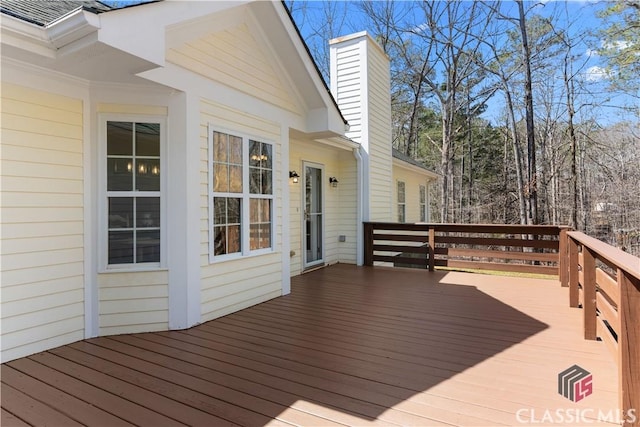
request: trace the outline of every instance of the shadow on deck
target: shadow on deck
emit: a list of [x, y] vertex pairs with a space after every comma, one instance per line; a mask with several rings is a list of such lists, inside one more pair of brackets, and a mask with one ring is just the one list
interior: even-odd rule
[[[555, 281], [490, 276], [466, 273], [377, 268], [338, 265], [293, 278], [291, 294], [187, 330], [103, 337], [68, 345], [2, 365], [2, 425], [44, 424], [137, 425], [216, 425], [230, 424], [361, 425], [373, 423], [387, 425], [513, 425], [544, 421], [554, 423], [568, 419], [544, 418], [547, 410], [556, 415], [556, 409], [578, 411], [590, 424], [600, 411], [608, 413], [618, 407], [616, 366], [602, 343], [582, 340], [580, 312], [566, 307], [568, 291]], [[557, 394], [557, 374], [576, 363], [593, 374], [594, 393], [576, 404]]]

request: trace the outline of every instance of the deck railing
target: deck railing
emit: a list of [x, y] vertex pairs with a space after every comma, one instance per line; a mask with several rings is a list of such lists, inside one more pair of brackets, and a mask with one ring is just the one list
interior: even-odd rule
[[550, 226], [495, 225], [439, 224], [407, 224], [370, 222], [364, 224], [365, 241], [364, 264], [385, 263], [389, 265], [427, 268], [432, 271], [437, 267], [444, 267], [555, 275], [567, 268], [559, 268], [561, 261], [559, 254], [564, 248], [565, 239], [560, 238], [568, 227]]
[[[580, 232], [571, 231], [566, 233], [568, 262], [562, 264], [568, 267], [568, 281], [570, 293], [570, 307], [582, 307], [584, 322], [584, 338], [591, 340], [601, 339], [611, 351], [618, 365], [620, 409], [625, 413], [634, 408], [636, 417], [640, 417], [640, 259]], [[638, 418], [635, 423], [630, 425], [640, 425]]]
[[626, 425], [640, 425], [640, 259], [586, 235], [563, 226], [485, 225], [451, 224], [408, 224], [369, 222], [364, 224], [364, 264], [368, 266], [381, 265], [424, 268], [432, 271], [437, 267], [444, 267], [524, 273], [539, 273], [557, 276], [562, 286], [569, 286], [569, 306], [583, 309], [585, 339], [603, 341], [611, 351], [618, 365], [620, 408], [623, 414], [634, 414], [635, 422]]

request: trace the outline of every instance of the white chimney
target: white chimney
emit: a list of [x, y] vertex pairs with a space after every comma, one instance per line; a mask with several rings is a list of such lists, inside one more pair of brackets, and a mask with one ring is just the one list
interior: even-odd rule
[[366, 182], [364, 200], [367, 205], [370, 221], [392, 221], [392, 147], [389, 58], [377, 42], [365, 32], [354, 34], [330, 40], [330, 69], [331, 91], [350, 127], [346, 136], [361, 144], [364, 170]]

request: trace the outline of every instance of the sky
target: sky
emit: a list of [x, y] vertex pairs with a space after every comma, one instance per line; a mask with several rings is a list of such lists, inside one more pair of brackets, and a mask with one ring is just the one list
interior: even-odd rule
[[[574, 72], [578, 72], [590, 91], [589, 99], [583, 100], [585, 104], [595, 105], [595, 107], [582, 109], [577, 112], [577, 119], [588, 119], [587, 115], [596, 115], [602, 124], [608, 124], [621, 120], [639, 120], [636, 115], [623, 113], [620, 109], [620, 105], [637, 105], [637, 99], [613, 93], [609, 90], [603, 66], [602, 58], [598, 57], [594, 50], [599, 42], [591, 36], [588, 43], [578, 43], [573, 52], [575, 56]], [[362, 15], [355, 1], [344, 1], [332, 2], [336, 20], [332, 25], [326, 25], [326, 8], [322, 1], [310, 1], [294, 0], [294, 18], [313, 53], [321, 52], [323, 43], [329, 38], [365, 30], [375, 35], [375, 30]], [[585, 39], [588, 32], [602, 26], [602, 21], [596, 13], [606, 7], [606, 2], [597, 0], [581, 1], [547, 1], [525, 1], [525, 7], [529, 16], [534, 13], [547, 17], [554, 15], [573, 37], [574, 41]], [[503, 104], [501, 96], [495, 96], [488, 103], [488, 108], [483, 116], [495, 124], [503, 114]], [[502, 5], [503, 11], [514, 17], [518, 8], [514, 1], [503, 1]], [[554, 80], [561, 84], [561, 75], [557, 74]], [[319, 36], [317, 28], [322, 28]], [[290, 0], [285, 2], [290, 5]]]

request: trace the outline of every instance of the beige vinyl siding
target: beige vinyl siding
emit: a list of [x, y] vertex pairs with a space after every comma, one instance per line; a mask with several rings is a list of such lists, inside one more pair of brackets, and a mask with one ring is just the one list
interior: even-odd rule
[[420, 222], [420, 203], [419, 192], [420, 185], [424, 185], [427, 189], [430, 181], [428, 177], [419, 173], [400, 167], [394, 164], [393, 169], [393, 201], [394, 213], [393, 222], [397, 222], [397, 203], [398, 199], [397, 190], [397, 182], [401, 181], [405, 182], [405, 222], [410, 223]]
[[2, 105], [1, 158], [0, 162], [2, 211], [0, 229], [2, 325], [2, 362], [82, 339], [84, 335], [83, 174], [83, 100], [66, 97], [3, 82], [1, 89]]
[[367, 43], [368, 97], [368, 112], [370, 159], [370, 218], [374, 221], [388, 221], [393, 219], [394, 210], [390, 208], [392, 197], [392, 147], [389, 74], [389, 62], [387, 57], [372, 40]]
[[[207, 321], [273, 298], [282, 295], [282, 191], [283, 185], [280, 173], [284, 164], [281, 157], [282, 149], [281, 144], [280, 125], [227, 107], [208, 100], [201, 100], [200, 140], [201, 154], [200, 168], [201, 174], [201, 282], [202, 286], [201, 303], [202, 321]], [[223, 131], [234, 132], [274, 144], [275, 161], [273, 165], [274, 217], [275, 226], [273, 239], [275, 244], [273, 253], [251, 256], [225, 261], [209, 263], [208, 167], [208, 127], [210, 125]]]
[[196, 40], [189, 41], [167, 51], [167, 60], [203, 76], [275, 105], [289, 111], [297, 112], [297, 107], [271, 64], [271, 60], [265, 55], [265, 50], [258, 42], [246, 24], [242, 24], [237, 27], [211, 33]]
[[[309, 162], [324, 166], [324, 175], [322, 183], [324, 194], [324, 259], [326, 264], [333, 264], [338, 262], [355, 263], [355, 255], [356, 187], [355, 183], [356, 171], [355, 159], [351, 151], [325, 146], [318, 142], [310, 141], [292, 140], [290, 145], [289, 170], [296, 170], [300, 176], [300, 180], [297, 185], [289, 181], [290, 201], [290, 229], [291, 249], [295, 254], [291, 259], [291, 275], [295, 276], [301, 273], [303, 269], [303, 222], [304, 208], [302, 199], [304, 187], [302, 182], [303, 172], [303, 162]], [[330, 187], [329, 177], [336, 177], [339, 182], [337, 188]], [[345, 235], [347, 242], [339, 242], [339, 235]]]
[[155, 271], [151, 272], [116, 272], [98, 274], [99, 296], [99, 335], [107, 335], [130, 333], [159, 331], [168, 329], [168, 271]]

